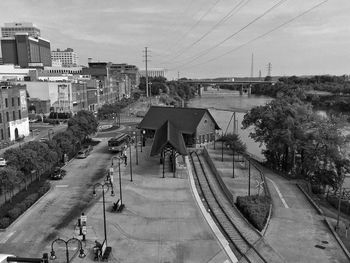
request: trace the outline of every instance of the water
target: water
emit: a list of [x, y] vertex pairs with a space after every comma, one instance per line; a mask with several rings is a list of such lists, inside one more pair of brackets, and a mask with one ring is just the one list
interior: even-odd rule
[[260, 158], [265, 159], [261, 152], [264, 148], [264, 146], [257, 143], [249, 137], [249, 133], [252, 131], [252, 127], [248, 129], [244, 130], [241, 124], [244, 116], [247, 111], [256, 106], [264, 105], [272, 100], [272, 98], [264, 96], [246, 95], [239, 95], [238, 91], [220, 90], [214, 92], [210, 91], [202, 95], [202, 97], [197, 97], [188, 102], [188, 107], [208, 108], [210, 112], [222, 130], [232, 133], [234, 128], [233, 121], [233, 112], [236, 111], [237, 129], [241, 139], [247, 146], [247, 151], [250, 153], [255, 155]]

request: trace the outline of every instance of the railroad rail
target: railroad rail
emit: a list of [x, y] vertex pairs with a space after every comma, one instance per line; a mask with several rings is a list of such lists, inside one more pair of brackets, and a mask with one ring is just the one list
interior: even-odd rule
[[[192, 152], [190, 155], [190, 159], [192, 163], [194, 171], [196, 184], [199, 188], [201, 197], [208, 210], [230, 244], [232, 250], [238, 259], [240, 263], [267, 263], [263, 256], [258, 252], [252, 244], [259, 240], [260, 236], [253, 231], [246, 230], [248, 226], [246, 221], [242, 218], [238, 211], [235, 211], [236, 207], [229, 206], [224, 201], [223, 193], [218, 193], [218, 186], [213, 185], [213, 180], [208, 175], [201, 159], [197, 152]], [[245, 233], [241, 233], [243, 228]]]

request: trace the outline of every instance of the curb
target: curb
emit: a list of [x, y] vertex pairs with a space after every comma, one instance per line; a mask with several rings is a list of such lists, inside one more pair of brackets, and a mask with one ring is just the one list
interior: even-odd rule
[[22, 217], [28, 213], [29, 213], [30, 208], [32, 208], [34, 206], [50, 192], [52, 191], [53, 187], [50, 183], [50, 187], [47, 192], [38, 199], [37, 199], [35, 203], [34, 203], [29, 207], [15, 220], [8, 226], [5, 228], [0, 228], [0, 232], [4, 232], [8, 230], [11, 226], [15, 225]]
[[301, 191], [312, 205], [317, 211], [319, 215], [325, 216], [324, 215], [324, 214], [322, 210], [310, 196], [300, 185], [301, 184], [296, 183], [296, 185]]
[[265, 224], [264, 229], [263, 227], [262, 231], [259, 231], [262, 236], [264, 236], [266, 232], [270, 222], [272, 214], [272, 204], [270, 204], [269, 212], [268, 217]]
[[346, 255], [346, 256], [350, 261], [350, 252], [349, 252], [340, 238], [333, 228], [331, 224], [327, 218], [325, 216], [324, 220], [326, 224], [332, 233], [333, 235], [336, 239], [338, 243], [339, 244]]

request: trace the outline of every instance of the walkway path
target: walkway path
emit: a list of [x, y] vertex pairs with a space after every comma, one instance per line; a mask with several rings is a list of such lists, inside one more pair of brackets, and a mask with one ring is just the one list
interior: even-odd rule
[[[348, 262], [348, 260], [333, 236], [325, 224], [322, 217], [318, 215], [316, 210], [312, 206], [293, 181], [289, 181], [266, 168], [263, 168], [271, 194], [273, 202], [273, 211], [270, 223], [265, 234], [265, 241], [269, 243], [287, 262], [313, 263], [340, 262]], [[232, 179], [232, 155], [225, 151], [223, 164], [221, 161], [221, 148], [217, 144], [216, 151], [211, 146], [209, 152], [213, 161], [222, 176], [228, 187], [234, 194], [234, 196], [247, 194], [247, 184], [246, 169], [242, 169], [236, 161], [235, 168], [236, 179]], [[317, 245], [324, 247], [324, 249], [315, 247]], [[256, 182], [252, 182], [255, 187]]]

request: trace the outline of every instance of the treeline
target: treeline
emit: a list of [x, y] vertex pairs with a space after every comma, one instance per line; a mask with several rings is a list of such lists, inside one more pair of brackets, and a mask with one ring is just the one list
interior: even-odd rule
[[[183, 100], [188, 100], [194, 98], [196, 93], [196, 88], [186, 83], [182, 83], [177, 81], [167, 81], [167, 79], [163, 77], [156, 77], [154, 78], [150, 77], [149, 80], [150, 85], [151, 89], [151, 94], [152, 96], [163, 95], [167, 95], [171, 97], [172, 97], [173, 101], [172, 103], [180, 102]], [[139, 86], [140, 90], [145, 91], [146, 89], [146, 82], [144, 77], [143, 76], [140, 80], [140, 84]]]
[[[304, 101], [310, 102], [315, 108], [331, 110], [338, 112], [350, 112], [350, 82], [348, 76], [336, 76], [322, 75], [324, 76], [302, 77], [298, 77], [294, 76], [290, 77], [282, 77], [275, 85], [266, 84], [252, 85], [252, 94], [269, 96], [274, 98], [278, 97], [280, 93], [285, 93], [289, 90], [299, 89], [305, 95], [300, 98]], [[312, 92], [315, 91], [329, 92], [331, 94], [319, 94]]]
[[78, 152], [82, 144], [88, 140], [89, 135], [97, 131], [98, 122], [91, 112], [85, 111], [81, 111], [68, 120], [68, 126], [66, 130], [55, 134], [51, 139], [44, 142], [38, 141], [31, 141], [23, 144], [19, 147], [7, 149], [3, 155], [7, 162], [7, 166], [3, 168], [0, 168], [0, 179], [2, 188], [8, 188], [23, 181], [27, 185], [29, 181], [33, 181], [33, 175], [39, 177], [47, 173], [50, 173], [55, 166], [64, 161], [64, 156], [71, 158]]
[[348, 139], [341, 134], [340, 128], [344, 126], [345, 120], [337, 117], [322, 118], [313, 111], [311, 104], [307, 103], [302, 100], [304, 95], [303, 90], [297, 87], [279, 93], [276, 99], [265, 105], [256, 107], [246, 114], [242, 123], [244, 128], [248, 128], [252, 126], [255, 129], [249, 134], [256, 142], [263, 143], [266, 148], [263, 153], [267, 161], [268, 165], [277, 170], [295, 177], [299, 177], [307, 179], [313, 187], [319, 191], [324, 191], [327, 186], [337, 189], [343, 180], [346, 173], [350, 171], [350, 163], [347, 154], [343, 148]]

